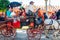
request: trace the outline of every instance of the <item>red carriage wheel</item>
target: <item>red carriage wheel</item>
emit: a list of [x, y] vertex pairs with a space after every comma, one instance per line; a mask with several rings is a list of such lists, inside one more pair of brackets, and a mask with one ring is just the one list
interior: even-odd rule
[[12, 27], [14, 26], [7, 24], [9, 25], [6, 25], [10, 27], [6, 27], [2, 30], [2, 34], [7, 37], [14, 36], [16, 35], [16, 30]]

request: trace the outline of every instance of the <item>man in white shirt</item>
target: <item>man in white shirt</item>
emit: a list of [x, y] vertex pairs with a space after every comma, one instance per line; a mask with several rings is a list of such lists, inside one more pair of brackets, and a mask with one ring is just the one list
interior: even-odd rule
[[34, 11], [36, 8], [33, 1], [32, 0], [26, 10], [27, 13], [29, 9], [31, 11], [34, 12], [36, 11]]

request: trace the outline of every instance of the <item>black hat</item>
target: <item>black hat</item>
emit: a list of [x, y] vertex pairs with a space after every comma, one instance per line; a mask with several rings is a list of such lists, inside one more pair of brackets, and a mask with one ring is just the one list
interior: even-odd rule
[[35, 2], [31, 1], [30, 0], [30, 4]]
[[20, 6], [22, 5], [18, 2], [12, 2], [8, 5], [9, 8], [18, 7], [16, 6]]

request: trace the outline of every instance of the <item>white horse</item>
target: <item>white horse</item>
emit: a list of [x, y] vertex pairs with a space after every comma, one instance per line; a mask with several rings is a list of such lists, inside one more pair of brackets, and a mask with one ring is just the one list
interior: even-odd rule
[[[60, 31], [56, 30], [59, 29], [59, 24], [56, 20], [52, 19], [46, 19], [44, 22], [46, 30], [47, 29], [53, 28], [52, 29], [56, 28], [55, 29], [55, 32], [52, 34], [55, 35]], [[48, 33], [47, 35], [48, 31], [48, 30], [45, 31], [46, 36], [48, 36]]]

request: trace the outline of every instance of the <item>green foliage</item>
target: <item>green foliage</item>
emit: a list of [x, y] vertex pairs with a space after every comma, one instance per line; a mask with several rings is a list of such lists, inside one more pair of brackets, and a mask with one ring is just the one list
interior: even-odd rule
[[3, 10], [7, 8], [7, 6], [10, 2], [7, 0], [0, 0], [0, 10]]

